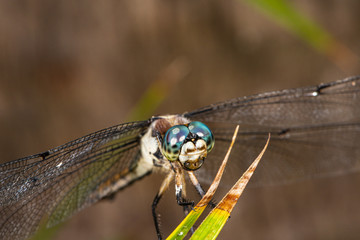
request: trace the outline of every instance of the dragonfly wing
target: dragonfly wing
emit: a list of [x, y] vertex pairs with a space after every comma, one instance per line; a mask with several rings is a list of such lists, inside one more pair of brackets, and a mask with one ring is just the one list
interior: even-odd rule
[[264, 146], [269, 133], [271, 133], [270, 144], [252, 180], [252, 185], [262, 186], [290, 182], [312, 177], [324, 176], [360, 170], [360, 149], [358, 145], [360, 138], [360, 77], [355, 77], [313, 87], [294, 89], [255, 95], [250, 97], [240, 98], [213, 105], [185, 114], [190, 119], [204, 122], [213, 130], [215, 138], [215, 146], [203, 167], [199, 171], [199, 178], [209, 182], [225, 154], [236, 124], [240, 124], [240, 128], [235, 147], [230, 158], [227, 176], [234, 174], [238, 176], [244, 172]]
[[149, 125], [149, 121], [143, 121], [119, 125], [96, 132], [45, 152], [0, 165], [0, 239], [22, 239], [31, 235], [37, 228], [40, 222], [48, 220], [49, 225], [53, 225], [66, 219], [79, 210], [114, 192], [111, 187], [117, 181], [125, 176], [135, 168], [139, 157], [139, 141], [142, 134], [144, 134]]

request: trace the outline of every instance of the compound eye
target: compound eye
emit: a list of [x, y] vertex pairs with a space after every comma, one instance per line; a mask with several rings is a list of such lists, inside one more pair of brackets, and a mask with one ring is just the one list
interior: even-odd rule
[[206, 143], [207, 148], [207, 152], [210, 152], [212, 149], [214, 145], [215, 141], [214, 137], [211, 131], [204, 123], [196, 121], [189, 123], [188, 127], [191, 133], [196, 134], [199, 138], [204, 140]]
[[188, 128], [186, 126], [182, 125], [178, 125], [171, 127], [165, 134], [163, 141], [162, 146], [163, 153], [166, 158], [171, 161], [175, 161], [178, 159], [180, 152], [182, 146], [185, 140], [189, 133], [190, 133]]

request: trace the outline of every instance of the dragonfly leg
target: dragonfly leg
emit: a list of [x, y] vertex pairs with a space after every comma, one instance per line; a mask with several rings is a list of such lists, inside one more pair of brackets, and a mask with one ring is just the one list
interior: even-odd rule
[[[195, 175], [192, 171], [189, 171], [187, 172], [193, 185], [200, 196], [203, 197], [205, 194], [205, 190], [204, 192], [203, 188], [199, 182]], [[212, 208], [215, 208], [216, 204], [213, 199], [209, 202], [209, 206]]]
[[[176, 175], [175, 179], [176, 183], [175, 185], [176, 189], [175, 188], [176, 193], [176, 197], [177, 201], [178, 204], [183, 206], [183, 211], [185, 216], [187, 216], [189, 213], [191, 209], [193, 209], [194, 204], [193, 202], [189, 202], [189, 204], [184, 204], [186, 201], [183, 199], [186, 198], [186, 185], [184, 172], [182, 168], [178, 171], [175, 171], [177, 175]], [[190, 230], [191, 232], [192, 235], [194, 233], [194, 229], [192, 226]]]
[[156, 195], [153, 201], [152, 206], [152, 213], [156, 231], [159, 240], [163, 239], [162, 238], [162, 237], [160, 229], [160, 214], [157, 214], [156, 212], [156, 208], [160, 200], [164, 193], [168, 188], [174, 176], [174, 172], [172, 170], [163, 181], [159, 191]]
[[157, 235], [159, 240], [163, 239], [162, 238], [161, 232], [160, 229], [160, 214], [159, 216], [156, 212], [156, 208], [162, 195], [157, 194], [154, 199], [152, 205], [152, 213], [154, 222]]
[[190, 207], [192, 208], [194, 206], [194, 202], [185, 200], [186, 194], [186, 187], [183, 169], [182, 168], [181, 166], [174, 166], [175, 174], [175, 192], [176, 196], [177, 204], [184, 207], [184, 211], [186, 215], [187, 208]]

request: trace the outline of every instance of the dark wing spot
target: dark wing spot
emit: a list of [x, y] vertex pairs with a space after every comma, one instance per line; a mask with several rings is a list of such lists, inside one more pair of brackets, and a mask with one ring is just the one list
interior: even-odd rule
[[284, 129], [279, 132], [278, 133], [279, 136], [282, 136], [286, 134], [291, 130], [287, 128], [285, 129]]
[[322, 90], [327, 88], [333, 85], [327, 83], [325, 84], [321, 84], [317, 87], [316, 92], [318, 95], [321, 94], [322, 94]]
[[44, 160], [48, 155], [49, 157], [50, 153], [49, 151], [45, 151], [45, 152], [39, 154], [39, 156]]

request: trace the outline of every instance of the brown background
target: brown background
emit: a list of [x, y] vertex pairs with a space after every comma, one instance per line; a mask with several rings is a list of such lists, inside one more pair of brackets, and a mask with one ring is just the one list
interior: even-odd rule
[[[156, 80], [174, 81], [167, 98], [155, 112], [159, 114], [179, 113], [229, 98], [267, 91], [304, 86], [331, 81], [360, 73], [359, 60], [345, 59], [345, 67], [340, 68], [329, 58], [321, 54], [253, 8], [240, 1], [110, 1], [40, 1], [1, 1], [0, 14], [0, 158], [3, 162], [46, 150], [96, 130], [120, 123], [128, 119], [129, 114], [147, 88]], [[359, 174], [263, 189], [250, 189], [246, 191], [220, 236], [220, 239], [359, 239], [360, 206]], [[151, 176], [118, 194], [114, 201], [103, 202], [81, 212], [64, 225], [61, 231], [57, 233], [56, 239], [155, 239], [155, 232], [151, 216], [150, 205], [160, 183], [159, 176]], [[356, 56], [360, 56], [360, 46], [359, 42], [360, 2], [351, 0], [315, 1], [290, 1], [298, 9], [320, 24]], [[182, 216], [181, 208], [176, 205], [173, 188], [160, 203], [163, 229], [166, 235], [178, 224]]]

